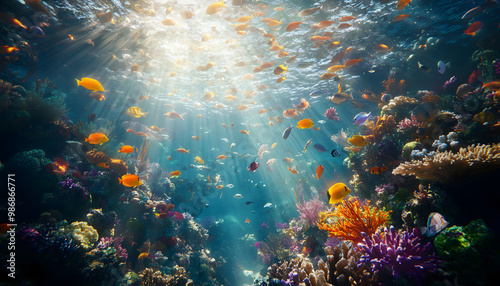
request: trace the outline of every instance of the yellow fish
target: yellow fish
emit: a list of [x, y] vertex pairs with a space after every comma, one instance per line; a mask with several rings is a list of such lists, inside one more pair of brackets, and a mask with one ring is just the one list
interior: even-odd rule
[[105, 134], [101, 133], [92, 133], [94, 134], [90, 134], [88, 138], [85, 138], [85, 142], [89, 142], [91, 144], [102, 144], [109, 141]]
[[77, 80], [77, 84], [78, 86], [82, 86], [85, 88], [94, 92], [96, 91], [100, 91], [104, 92], [105, 91], [103, 87], [100, 82], [94, 79], [88, 78], [82, 78], [81, 80], [75, 79]]
[[138, 256], [139, 261], [140, 259], [144, 259], [148, 257], [150, 255], [148, 253], [144, 252], [142, 253]]
[[202, 165], [200, 164], [204, 164], [204, 162], [201, 157], [197, 156], [196, 156], [194, 161], [199, 164]]
[[211, 15], [212, 15], [218, 12], [221, 8], [225, 6], [223, 0], [220, 1], [222, 2], [210, 4], [207, 8], [206, 10], [206, 14]]
[[181, 174], [181, 172], [177, 170], [178, 171], [175, 171], [170, 174], [172, 178], [173, 176], [174, 178], [180, 176]]
[[132, 187], [134, 188], [140, 185], [142, 185], [142, 183], [140, 179], [137, 175], [131, 174], [125, 174], [127, 175], [123, 175], [122, 178], [119, 178], [119, 184], [122, 184], [127, 187]]
[[253, 18], [253, 14], [252, 16], [242, 16], [236, 20], [238, 21], [236, 22], [244, 23], [249, 21]]
[[148, 114], [148, 112], [144, 113], [141, 108], [137, 107], [131, 107], [124, 112], [127, 116], [132, 117], [139, 118], [143, 116], [145, 117], [146, 114]]
[[365, 141], [363, 136], [359, 135], [354, 135], [352, 138], [348, 138], [348, 142], [349, 142], [354, 145], [358, 147], [362, 147], [367, 145], [368, 143]]
[[300, 121], [299, 120], [297, 127], [297, 128], [302, 129], [306, 129], [310, 128], [315, 125], [314, 124], [311, 119], [304, 119]]
[[329, 199], [329, 204], [337, 204], [341, 202], [346, 198], [351, 191], [345, 184], [341, 183], [336, 183], [328, 189], [327, 193], [328, 201]]
[[284, 72], [287, 71], [288, 71], [287, 68], [287, 66], [279, 65], [281, 66], [279, 66], [274, 69], [274, 73], [275, 75], [279, 75]]

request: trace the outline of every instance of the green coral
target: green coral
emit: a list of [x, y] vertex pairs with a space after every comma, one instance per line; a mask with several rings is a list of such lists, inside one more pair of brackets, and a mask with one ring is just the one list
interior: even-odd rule
[[52, 162], [48, 159], [47, 159], [44, 151], [39, 149], [33, 149], [33, 150], [16, 153], [10, 160], [8, 165], [14, 170], [19, 171], [30, 173], [37, 173], [41, 171], [43, 167]]
[[472, 60], [477, 64], [478, 68], [482, 72], [482, 76], [487, 80], [485, 81], [490, 81], [494, 80], [495, 76], [495, 72], [493, 66], [495, 59], [499, 58], [499, 54], [497, 51], [491, 50], [477, 50], [473, 53], [472, 58]]
[[22, 109], [29, 113], [32, 122], [43, 123], [47, 124], [58, 119], [67, 113], [68, 109], [65, 103], [66, 94], [61, 92], [56, 91], [54, 83], [47, 79], [44, 81], [39, 80], [33, 84], [32, 88], [24, 99], [22, 105]]
[[443, 270], [452, 274], [458, 275], [464, 280], [464, 283], [469, 285], [474, 281], [473, 285], [482, 285], [483, 281], [489, 279], [488, 276], [498, 265], [498, 263], [493, 263], [484, 258], [496, 256], [491, 253], [498, 253], [499, 249], [495, 246], [493, 234], [487, 228], [483, 220], [479, 219], [469, 223], [466, 227], [458, 226], [453, 226], [446, 229], [436, 236], [434, 243], [435, 247], [440, 258], [444, 260]]

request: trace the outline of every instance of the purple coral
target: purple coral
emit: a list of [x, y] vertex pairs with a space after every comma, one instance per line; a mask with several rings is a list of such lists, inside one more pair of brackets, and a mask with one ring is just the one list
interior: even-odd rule
[[76, 188], [80, 187], [80, 185], [74, 180], [68, 177], [65, 181], [62, 181], [58, 183], [62, 188], [64, 190]]
[[395, 188], [393, 184], [389, 183], [387, 184], [382, 184], [375, 187], [375, 191], [376, 191], [378, 196], [381, 196], [385, 194], [393, 194], [395, 190]]
[[332, 120], [335, 120], [340, 121], [340, 120], [337, 116], [338, 114], [335, 108], [332, 107], [332, 108], [327, 109], [325, 113], [325, 115], [328, 119]]
[[320, 212], [325, 210], [325, 206], [321, 200], [320, 201], [318, 197], [315, 197], [315, 198], [307, 202], [300, 203], [296, 204], [297, 210], [299, 213], [301, 218], [305, 224], [312, 227], [317, 225], [318, 217]]
[[440, 262], [432, 252], [432, 243], [422, 244], [420, 231], [415, 227], [412, 232], [405, 231], [398, 235], [395, 229], [392, 225], [389, 230], [385, 227], [382, 240], [379, 229], [371, 238], [365, 233], [362, 233], [364, 243], [358, 243], [358, 247], [365, 254], [358, 260], [358, 267], [365, 263], [371, 263], [372, 271], [382, 271], [390, 269], [394, 277], [405, 275], [418, 281], [424, 277], [426, 273], [437, 271], [437, 264]]
[[104, 250], [113, 246], [116, 251], [115, 257], [119, 260], [125, 261], [128, 257], [128, 254], [126, 250], [127, 249], [122, 248], [121, 244], [125, 238], [121, 237], [114, 238], [112, 237], [102, 237], [99, 243], [96, 247], [97, 249]]
[[404, 130], [410, 128], [420, 126], [420, 124], [416, 118], [416, 117], [412, 115], [411, 118], [411, 120], [407, 118], [405, 118], [402, 120], [401, 120], [397, 126], [400, 130]]

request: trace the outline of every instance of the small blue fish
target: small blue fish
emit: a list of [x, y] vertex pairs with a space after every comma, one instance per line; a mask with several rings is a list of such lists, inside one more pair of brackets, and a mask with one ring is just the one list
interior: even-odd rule
[[434, 212], [429, 215], [427, 223], [427, 227], [425, 228], [424, 235], [430, 237], [438, 233], [444, 229], [445, 229], [448, 224], [449, 224], [444, 218], [441, 214]]
[[45, 33], [43, 31], [40, 27], [36, 26], [31, 26], [30, 28], [30, 32], [33, 36], [40, 37], [46, 37]]
[[293, 126], [288, 128], [283, 132], [282, 136], [285, 141], [289, 136], [293, 128]]
[[324, 95], [325, 91], [323, 90], [316, 90], [312, 92], [309, 95], [312, 97], [319, 97], [323, 95]]
[[316, 150], [322, 153], [327, 152], [327, 149], [322, 145], [318, 143], [319, 144], [315, 144], [314, 147]]
[[356, 125], [361, 125], [365, 124], [371, 114], [371, 112], [367, 114], [366, 112], [360, 112], [362, 113], [358, 113], [354, 118], [354, 120], [353, 124]]

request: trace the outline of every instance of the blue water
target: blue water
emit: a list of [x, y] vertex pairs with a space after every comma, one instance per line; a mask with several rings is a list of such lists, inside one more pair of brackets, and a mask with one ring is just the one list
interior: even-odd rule
[[[109, 122], [108, 142], [99, 147], [86, 145], [122, 159], [129, 164], [129, 173], [135, 173], [132, 168], [136, 155], [119, 155], [116, 151], [123, 145], [132, 145], [137, 151], [146, 139], [126, 131], [131, 121], [147, 127], [159, 126], [166, 141], [149, 135], [150, 146], [146, 158], [160, 166], [164, 177], [177, 169], [182, 173], [179, 178], [171, 178], [180, 196], [195, 186], [194, 200], [181, 200], [155, 193], [160, 198], [176, 204], [176, 211], [189, 213], [210, 232], [210, 243], [206, 247], [216, 259], [225, 258], [226, 285], [251, 285], [254, 277], [269, 265], [263, 265], [254, 244], [276, 230], [275, 223], [285, 223], [298, 217], [296, 193], [300, 191], [306, 201], [316, 196], [327, 203], [326, 190], [336, 182], [348, 184], [354, 173], [343, 161], [351, 154], [330, 138], [344, 130], [349, 137], [364, 132], [363, 128], [352, 124], [352, 119], [360, 112], [372, 112], [373, 118], [381, 113], [376, 103], [366, 101], [361, 96], [366, 90], [378, 95], [387, 92], [381, 84], [390, 77], [405, 81], [405, 87], [391, 98], [400, 95], [415, 97], [418, 90], [429, 90], [440, 96], [452, 94], [478, 68], [470, 57], [475, 50], [499, 50], [499, 6], [487, 9], [472, 19], [460, 19], [466, 11], [480, 5], [484, 1], [413, 1], [401, 11], [395, 10], [397, 2], [375, 1], [245, 1], [240, 5], [229, 4], [214, 15], [205, 15], [205, 9], [212, 1], [179, 0], [174, 2], [150, 1], [44, 1], [52, 15], [50, 19], [20, 2], [9, 0], [0, 5], [0, 12], [7, 13], [29, 26], [49, 23], [42, 28], [47, 37], [39, 38], [17, 28], [1, 23], [3, 45], [18, 44], [25, 40], [34, 52], [21, 51], [18, 58], [0, 71], [0, 79], [29, 88], [36, 80], [48, 78], [55, 83], [58, 91], [66, 93], [65, 103], [69, 109], [67, 123], [87, 122], [89, 114], [96, 113], [95, 126]], [[349, 47], [354, 48], [339, 64], [351, 59], [363, 58], [362, 62], [340, 72], [342, 92], [352, 95], [361, 108], [356, 108], [350, 99], [336, 106], [326, 98], [338, 92], [339, 80], [320, 80], [334, 56]], [[63, 156], [64, 142], [59, 149], [40, 137], [27, 143], [8, 143], [12, 152], [2, 152], [1, 162], [7, 162], [14, 153], [36, 148], [47, 150], [49, 159]], [[76, 80], [87, 77], [98, 80], [104, 88], [105, 101], [97, 101], [88, 96], [91, 91], [76, 85]], [[305, 98], [311, 106], [296, 118], [282, 118], [282, 124], [269, 118], [283, 115], [285, 110], [294, 108]], [[233, 30], [237, 17], [250, 15], [257, 10], [265, 12], [264, 16], [254, 16], [243, 36]], [[341, 42], [334, 49], [327, 49], [328, 42], [316, 49], [309, 38], [333, 31], [331, 40]], [[145, 212], [127, 210], [128, 205], [117, 206], [119, 196], [109, 196], [117, 210], [119, 220], [127, 220], [129, 211], [143, 221]], [[319, 130], [293, 128], [288, 140], [282, 140], [283, 130], [306, 118], [311, 119]], [[279, 44], [290, 55], [280, 58], [271, 50], [263, 31], [274, 34]], [[43, 206], [32, 212], [19, 208], [26, 225], [37, 223], [37, 217], [45, 210]], [[272, 69], [281, 64], [289, 67], [284, 81], [278, 84]], [[129, 107], [138, 107], [148, 114], [144, 118], [131, 118], [124, 113]], [[112, 11], [115, 24], [98, 22], [95, 13]], [[476, 20], [485, 25], [475, 36], [465, 35], [464, 31]], [[336, 29], [342, 16], [355, 16], [348, 29]], [[277, 29], [268, 27], [260, 20], [265, 17], [283, 21]], [[340, 121], [330, 120], [323, 115], [330, 106], [337, 110]], [[301, 17], [297, 14], [304, 9], [319, 6], [323, 8], [311, 16]], [[145, 268], [129, 255], [129, 269], [138, 273]], [[324, 20], [336, 20], [331, 27], [315, 30], [310, 27]], [[275, 62], [271, 68], [255, 74], [252, 69], [266, 62]], [[380, 43], [394, 49], [390, 53], [377, 53], [373, 47]], [[454, 75], [459, 83], [447, 91], [441, 86]], [[437, 72], [438, 60], [451, 63], [443, 75]], [[150, 229], [143, 234], [146, 239], [158, 240], [158, 230]], [[366, 182], [371, 190], [385, 181], [378, 177]], [[303, 20], [295, 31], [285, 32], [286, 24]], [[180, 12], [187, 9], [194, 11], [193, 19], [181, 19]], [[323, 177], [317, 181], [315, 174], [318, 164], [326, 167]], [[198, 71], [195, 66], [204, 66], [211, 61], [217, 65], [207, 71]], [[399, 14], [409, 14], [410, 18], [397, 22], [390, 22]], [[149, 186], [139, 190], [146, 192], [153, 183], [148, 176], [140, 178]], [[255, 161], [261, 165], [255, 172], [247, 171], [248, 166]], [[165, 112], [176, 112], [184, 118], [168, 119]], [[312, 146], [319, 143], [327, 148], [328, 152], [320, 153]], [[229, 101], [224, 97], [234, 88], [236, 101]], [[175, 21], [177, 26], [166, 26], [160, 22], [168, 18]], [[263, 144], [269, 145], [261, 159], [257, 154]], [[213, 92], [216, 96], [210, 102], [204, 99], [206, 92]], [[428, 73], [419, 70], [417, 61], [430, 68]], [[21, 80], [32, 65], [37, 72]], [[319, 97], [308, 96], [315, 90], [326, 91]], [[202, 166], [194, 162], [196, 155], [205, 161]], [[471, 116], [483, 110], [478, 107], [468, 112]], [[331, 157], [332, 150], [340, 150], [340, 157]], [[208, 177], [221, 179], [216, 184], [208, 182]], [[303, 148], [310, 138], [313, 142], [304, 153]], [[179, 147], [189, 150], [189, 154], [176, 152]], [[119, 186], [121, 192], [129, 193], [132, 189]], [[298, 56], [292, 63], [284, 63], [291, 56]], [[496, 138], [478, 143], [498, 143]], [[244, 270], [254, 271], [249, 277], [242, 274]], [[173, 5], [172, 14], [166, 15], [165, 10]], [[247, 110], [237, 110], [238, 105], [247, 105]], [[266, 10], [260, 9], [258, 3], [270, 6]], [[234, 65], [238, 62], [247, 62], [242, 68]], [[216, 160], [218, 155], [226, 155], [228, 159]], [[140, 67], [138, 71], [130, 70], [135, 63]], [[270, 159], [277, 159], [271, 166], [265, 164]], [[362, 199], [377, 199], [373, 190], [371, 196]], [[211, 39], [201, 42], [204, 35], [210, 35]], [[294, 160], [288, 164], [282, 160], [288, 157]], [[289, 167], [297, 170], [299, 174], [291, 174]], [[74, 220], [85, 221], [84, 215]], [[264, 221], [270, 228], [261, 228]], [[274, 11], [279, 5], [284, 11]], [[141, 102], [139, 96], [149, 96]], [[191, 136], [201, 136], [198, 142]], [[20, 36], [14, 39], [9, 32]]]

